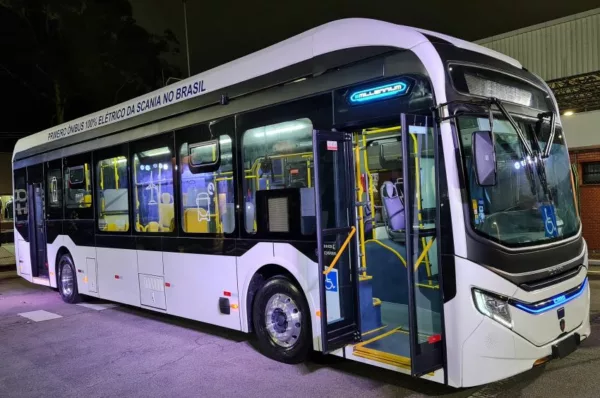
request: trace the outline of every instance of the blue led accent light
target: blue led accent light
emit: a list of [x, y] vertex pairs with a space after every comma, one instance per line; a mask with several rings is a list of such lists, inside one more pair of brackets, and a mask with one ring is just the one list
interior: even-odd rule
[[518, 303], [513, 304], [518, 308], [535, 315], [543, 313], [563, 305], [579, 297], [584, 291], [588, 281], [587, 276], [584, 281], [577, 289], [567, 293], [549, 299], [537, 304], [527, 304], [518, 302]]
[[355, 104], [360, 103], [364, 103], [377, 100], [385, 99], [406, 94], [410, 85], [403, 81], [398, 81], [372, 88], [365, 89], [352, 93], [349, 98], [350, 102]]

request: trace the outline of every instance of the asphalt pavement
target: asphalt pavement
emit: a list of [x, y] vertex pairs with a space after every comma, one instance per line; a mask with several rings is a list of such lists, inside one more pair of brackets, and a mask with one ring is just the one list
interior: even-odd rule
[[199, 323], [120, 305], [94, 301], [79, 305], [64, 304], [55, 290], [30, 284], [9, 271], [0, 274], [0, 397], [167, 397], [391, 397], [596, 397], [600, 395], [596, 377], [600, 377], [600, 293], [600, 280], [592, 280], [592, 336], [572, 355], [511, 379], [479, 388], [457, 390], [381, 369], [333, 357], [318, 357], [302, 365], [285, 365], [271, 360], [258, 353], [247, 335]]

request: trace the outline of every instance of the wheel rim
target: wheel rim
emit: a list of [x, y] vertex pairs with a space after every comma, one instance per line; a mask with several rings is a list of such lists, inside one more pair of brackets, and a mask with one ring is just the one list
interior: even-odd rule
[[64, 296], [70, 296], [73, 292], [74, 280], [72, 268], [68, 262], [63, 262], [61, 270], [61, 289]]
[[292, 347], [298, 340], [300, 336], [301, 330], [302, 313], [292, 298], [282, 293], [279, 293], [272, 296], [268, 301], [266, 305], [265, 316], [265, 320], [266, 328], [273, 342], [279, 346], [287, 348]]

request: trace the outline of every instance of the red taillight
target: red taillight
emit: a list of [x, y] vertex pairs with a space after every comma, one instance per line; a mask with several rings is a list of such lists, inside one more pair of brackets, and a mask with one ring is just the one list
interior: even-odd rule
[[441, 334], [435, 334], [437, 335], [433, 335], [428, 338], [428, 342], [429, 344], [433, 344], [438, 342], [441, 341], [442, 337]]
[[224, 296], [229, 297], [231, 297], [231, 292], [227, 291], [225, 291], [223, 292]]
[[119, 279], [120, 278], [119, 275], [115, 275], [115, 279]]
[[166, 282], [165, 285], [165, 287], [169, 287], [172, 285], [168, 282]]

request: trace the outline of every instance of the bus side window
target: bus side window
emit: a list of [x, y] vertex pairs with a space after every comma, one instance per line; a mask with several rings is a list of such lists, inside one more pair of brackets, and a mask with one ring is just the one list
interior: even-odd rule
[[135, 224], [136, 231], [148, 233], [173, 232], [175, 227], [174, 208], [173, 172], [174, 158], [170, 147], [164, 146], [137, 153], [133, 155], [133, 180], [135, 184], [134, 196]]
[[81, 165], [67, 167], [65, 170], [65, 187], [66, 207], [70, 209], [90, 208], [92, 204], [91, 191], [91, 185], [90, 166], [88, 162]]
[[96, 168], [97, 210], [97, 221], [99, 230], [113, 232], [125, 232], [129, 231], [129, 208], [127, 159], [124, 155], [98, 161]]
[[233, 233], [235, 229], [235, 213], [234, 190], [235, 184], [232, 165], [232, 139], [227, 135], [221, 135], [218, 141], [214, 140], [199, 143], [183, 142], [180, 148], [181, 202], [183, 231], [187, 233]]
[[315, 178], [311, 169], [312, 151], [312, 122], [308, 119], [304, 118], [297, 120], [249, 129], [243, 133], [242, 145], [243, 149], [244, 187], [243, 195], [245, 199], [245, 228], [248, 233], [253, 233], [257, 231], [256, 219], [262, 215], [256, 213], [256, 191], [286, 188], [310, 188]]
[[55, 168], [47, 170], [47, 182], [46, 186], [48, 206], [55, 209], [62, 209], [63, 204], [62, 189], [62, 170], [59, 168]]

